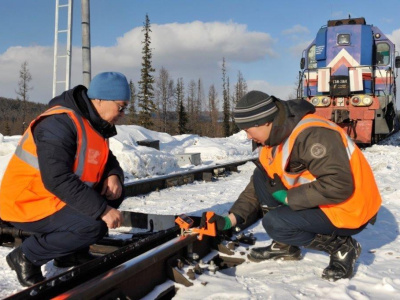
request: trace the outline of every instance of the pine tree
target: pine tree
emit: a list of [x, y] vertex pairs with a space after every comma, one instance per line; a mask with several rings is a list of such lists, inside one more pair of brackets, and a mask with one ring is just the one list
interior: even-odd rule
[[153, 101], [154, 95], [154, 87], [153, 89], [154, 78], [152, 74], [155, 70], [152, 66], [152, 52], [150, 46], [151, 42], [150, 35], [151, 30], [150, 21], [148, 16], [146, 13], [146, 17], [142, 31], [144, 34], [144, 38], [142, 52], [143, 55], [142, 60], [141, 79], [139, 82], [139, 90], [138, 97], [140, 110], [139, 115], [139, 124], [144, 127], [149, 129], [153, 126], [153, 122], [151, 118], [151, 114], [157, 110]]
[[136, 93], [136, 89], [134, 84], [132, 80], [130, 80], [129, 85], [131, 93], [129, 110], [128, 115], [128, 124], [135, 124], [136, 118], [136, 97], [137, 97]]
[[[29, 98], [28, 94], [28, 91], [33, 89], [33, 88], [29, 86], [29, 83], [32, 79], [30, 72], [28, 68], [28, 64], [26, 60], [21, 64], [21, 68], [19, 72], [18, 90], [16, 91], [17, 95], [21, 97], [23, 102], [22, 105], [22, 135], [25, 131], [26, 123], [26, 100], [27, 102]], [[20, 98], [17, 99], [21, 100]]]
[[190, 133], [195, 133], [196, 122], [195, 119], [195, 108], [196, 88], [196, 82], [193, 80], [191, 80], [188, 85], [187, 94], [187, 105], [188, 125], [187, 123], [188, 128], [187, 128]]
[[209, 136], [214, 137], [218, 136], [217, 135], [218, 117], [218, 104], [217, 93], [214, 85], [211, 85], [209, 89], [208, 97], [209, 105], [209, 114], [211, 122], [211, 124], [209, 132]]
[[186, 127], [188, 122], [188, 118], [184, 105], [184, 93], [183, 80], [184, 79], [180, 78], [177, 80], [176, 91], [177, 112], [178, 118], [178, 134], [184, 134], [188, 132], [187, 128]]
[[201, 117], [203, 98], [204, 98], [203, 94], [203, 90], [202, 83], [201, 79], [199, 78], [197, 82], [197, 90], [196, 97], [194, 103], [194, 112], [193, 117], [194, 121], [194, 125], [193, 127], [196, 134], [202, 135]]
[[225, 58], [223, 58], [222, 69], [223, 92], [223, 126], [224, 136], [226, 137], [230, 135], [230, 112], [229, 91], [229, 80], [226, 75]]

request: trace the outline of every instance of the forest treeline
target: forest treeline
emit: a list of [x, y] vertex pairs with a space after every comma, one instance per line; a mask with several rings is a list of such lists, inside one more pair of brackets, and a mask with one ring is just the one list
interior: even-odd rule
[[[232, 110], [236, 103], [247, 91], [247, 85], [241, 72], [237, 72], [237, 80], [231, 89], [230, 78], [226, 75], [225, 58], [222, 58], [222, 94], [220, 99], [215, 85], [211, 84], [208, 88], [204, 87], [201, 78], [185, 82], [183, 78], [172, 78], [168, 70], [163, 67], [156, 71], [152, 66], [151, 27], [148, 15], [146, 15], [143, 30], [144, 36], [142, 52], [142, 64], [140, 80], [136, 85], [130, 80], [131, 97], [128, 110], [117, 125], [138, 125], [154, 131], [165, 132], [171, 135], [194, 134], [211, 137], [226, 137], [238, 131], [234, 124]], [[34, 88], [29, 85], [32, 78], [28, 66], [28, 62], [24, 60], [20, 70], [16, 100], [0, 97], [0, 132], [4, 135], [21, 135], [33, 119], [46, 110], [48, 106], [44, 104], [29, 102], [29, 91]]]
[[48, 106], [47, 104], [36, 103], [25, 101], [0, 97], [0, 133], [6, 136], [15, 135], [21, 135], [25, 130], [31, 121], [37, 117], [38, 115], [46, 110]]

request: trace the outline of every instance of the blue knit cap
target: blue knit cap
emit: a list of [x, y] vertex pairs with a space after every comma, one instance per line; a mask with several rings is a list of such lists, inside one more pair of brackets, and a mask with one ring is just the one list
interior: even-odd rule
[[118, 72], [104, 72], [100, 73], [93, 78], [89, 86], [87, 94], [90, 99], [110, 100], [119, 101], [130, 101], [130, 90], [129, 85], [125, 76]]

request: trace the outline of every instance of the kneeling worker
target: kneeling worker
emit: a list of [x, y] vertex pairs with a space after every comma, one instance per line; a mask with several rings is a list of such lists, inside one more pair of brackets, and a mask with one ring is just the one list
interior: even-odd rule
[[126, 78], [123, 74], [115, 72], [103, 72], [94, 77], [88, 89], [81, 85], [64, 92], [50, 101], [48, 110], [32, 121], [19, 143], [15, 152], [11, 159], [3, 177], [0, 190], [0, 218], [9, 222], [18, 229], [35, 233], [24, 241], [22, 245], [11, 252], [6, 258], [8, 265], [16, 271], [19, 282], [24, 286], [31, 286], [45, 279], [41, 272], [41, 266], [54, 258], [55, 267], [69, 267], [81, 264], [94, 258], [89, 252], [89, 246], [103, 237], [109, 228], [120, 227], [123, 220], [122, 215], [117, 209], [124, 199], [123, 180], [123, 172], [116, 158], [109, 148], [108, 139], [117, 134], [115, 124], [123, 114], [130, 100], [130, 89]]
[[268, 212], [263, 216], [262, 223], [267, 233], [273, 240], [270, 246], [252, 248], [248, 256], [251, 261], [260, 261], [280, 258], [288, 260], [296, 260], [301, 258], [300, 246], [327, 252], [330, 256], [330, 263], [322, 274], [322, 278], [335, 280], [352, 276], [355, 263], [361, 252], [361, 246], [352, 236], [362, 231], [369, 222], [373, 223], [381, 204], [381, 198], [371, 168], [360, 150], [343, 130], [335, 124], [314, 114], [315, 110], [314, 106], [304, 100], [293, 100], [283, 101], [259, 91], [251, 91], [239, 100], [234, 111], [235, 122], [239, 128], [246, 131], [248, 138], [262, 145], [258, 163], [250, 182], [231, 208], [228, 216], [214, 216], [211, 221], [216, 222], [217, 230], [226, 230], [259, 214], [261, 207], [267, 207]]

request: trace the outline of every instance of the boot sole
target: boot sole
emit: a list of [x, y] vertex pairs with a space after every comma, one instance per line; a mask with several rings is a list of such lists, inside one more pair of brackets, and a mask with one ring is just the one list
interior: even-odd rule
[[276, 256], [272, 258], [264, 259], [259, 259], [252, 257], [249, 253], [247, 256], [248, 259], [253, 262], [260, 262], [270, 260], [279, 260], [296, 261], [301, 260], [301, 251], [299, 250], [300, 251], [296, 252], [292, 255], [284, 255]]

